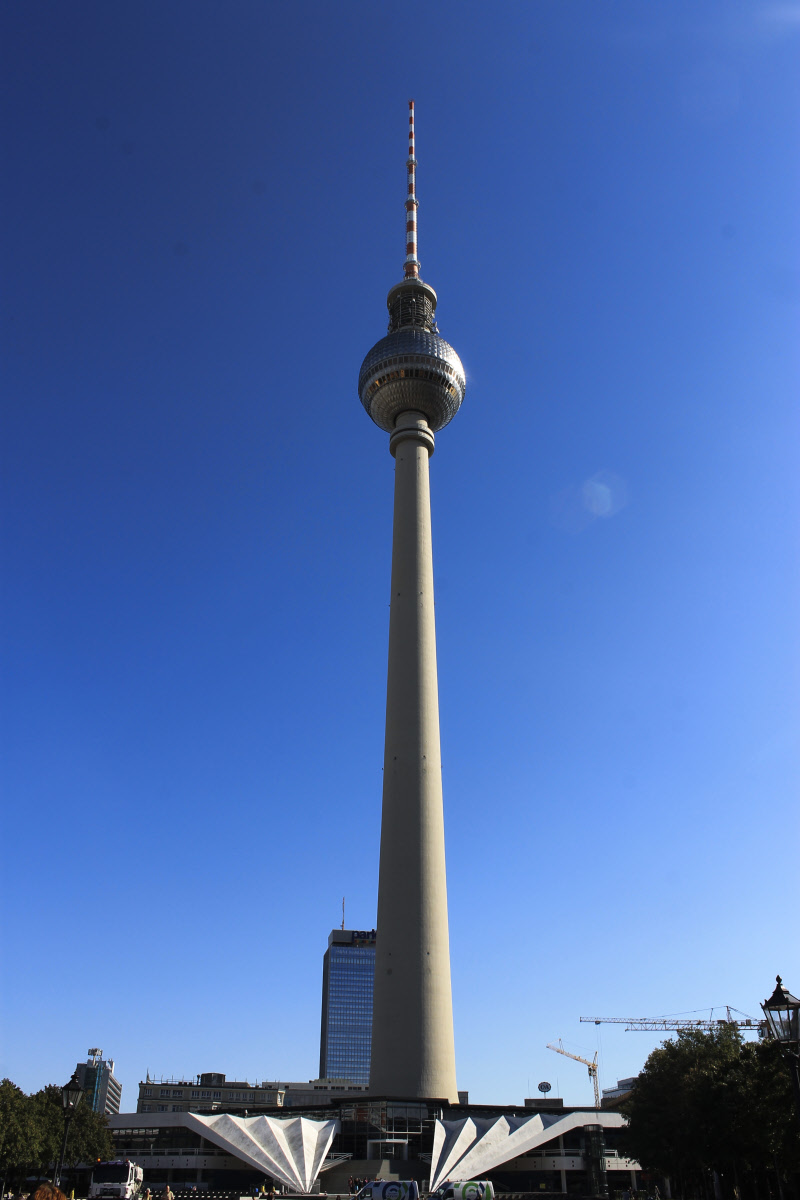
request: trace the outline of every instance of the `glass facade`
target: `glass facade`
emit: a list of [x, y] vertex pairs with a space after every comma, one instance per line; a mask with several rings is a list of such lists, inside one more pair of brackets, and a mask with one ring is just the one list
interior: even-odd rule
[[375, 947], [375, 931], [364, 932], [336, 930], [332, 934], [323, 961], [323, 985], [320, 1063], [320, 1077], [326, 1079], [345, 1079], [358, 1084], [368, 1084], [370, 1071]]

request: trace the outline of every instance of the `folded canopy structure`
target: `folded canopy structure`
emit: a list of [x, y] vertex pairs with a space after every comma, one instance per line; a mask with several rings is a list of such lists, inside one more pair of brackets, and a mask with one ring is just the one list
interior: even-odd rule
[[481, 1179], [487, 1171], [575, 1129], [584, 1127], [589, 1122], [609, 1128], [619, 1128], [624, 1122], [621, 1114], [601, 1111], [589, 1114], [584, 1111], [565, 1114], [539, 1113], [529, 1117], [502, 1116], [486, 1118], [468, 1117], [458, 1121], [437, 1121], [435, 1127], [429, 1190], [434, 1191], [446, 1179]]
[[187, 1113], [182, 1117], [186, 1126], [193, 1126], [203, 1137], [297, 1192], [309, 1194], [340, 1125], [336, 1120], [318, 1121], [303, 1117], [287, 1119], [264, 1116], [240, 1117], [227, 1114], [209, 1115]]

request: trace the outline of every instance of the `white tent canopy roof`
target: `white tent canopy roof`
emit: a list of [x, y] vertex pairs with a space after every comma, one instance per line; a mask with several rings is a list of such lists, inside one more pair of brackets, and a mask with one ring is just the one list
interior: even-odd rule
[[619, 1129], [625, 1122], [620, 1113], [595, 1111], [570, 1113], [560, 1116], [550, 1113], [538, 1113], [529, 1117], [502, 1116], [486, 1118], [468, 1117], [458, 1121], [437, 1121], [435, 1126], [430, 1185], [431, 1192], [447, 1179], [469, 1180], [482, 1178], [485, 1172], [577, 1128], [590, 1124]]
[[182, 1113], [182, 1123], [195, 1130], [210, 1141], [297, 1192], [309, 1194], [340, 1125], [336, 1120], [317, 1121], [302, 1117], [287, 1119], [264, 1116], [240, 1117], [227, 1114], [207, 1115]]

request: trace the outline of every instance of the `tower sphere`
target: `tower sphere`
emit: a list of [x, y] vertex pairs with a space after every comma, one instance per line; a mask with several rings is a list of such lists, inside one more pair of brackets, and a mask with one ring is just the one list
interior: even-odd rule
[[389, 333], [370, 350], [362, 364], [359, 376], [359, 394], [366, 411], [378, 426], [388, 432], [393, 432], [396, 418], [403, 412], [412, 411], [423, 413], [432, 432], [440, 430], [454, 417], [463, 400], [466, 384], [463, 366], [454, 348], [439, 336], [435, 320], [436, 292], [419, 278], [406, 278], [390, 290], [386, 301], [390, 314]]

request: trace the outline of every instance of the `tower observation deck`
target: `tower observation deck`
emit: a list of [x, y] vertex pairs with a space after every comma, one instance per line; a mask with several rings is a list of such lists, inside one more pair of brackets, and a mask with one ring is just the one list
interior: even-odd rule
[[436, 291], [419, 277], [414, 104], [409, 102], [409, 141], [404, 278], [388, 292], [389, 331], [366, 355], [359, 374], [359, 397], [374, 423], [390, 434], [389, 448], [396, 461], [395, 478], [386, 723], [370, 1085], [370, 1092], [386, 1096], [442, 1098], [457, 1104], [447, 906], [428, 460], [434, 449], [434, 435], [456, 415], [465, 394], [465, 372], [456, 351], [440, 336], [435, 321]]

